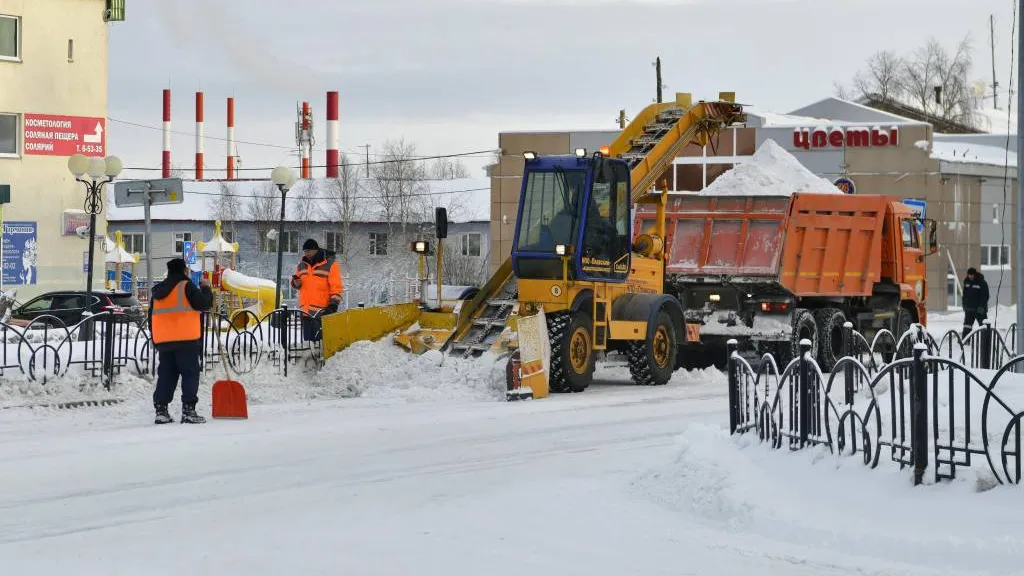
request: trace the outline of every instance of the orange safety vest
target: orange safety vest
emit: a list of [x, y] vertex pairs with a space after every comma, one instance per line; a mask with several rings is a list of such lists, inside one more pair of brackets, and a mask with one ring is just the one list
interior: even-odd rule
[[187, 279], [178, 283], [172, 292], [163, 298], [153, 300], [152, 321], [152, 338], [154, 343], [159, 344], [168, 342], [191, 341], [200, 339], [201, 335], [200, 319], [201, 313], [190, 306], [186, 296]]
[[333, 255], [315, 264], [311, 265], [304, 260], [300, 260], [293, 278], [300, 278], [302, 282], [299, 291], [298, 303], [300, 308], [307, 313], [311, 314], [327, 307], [332, 299], [340, 302], [343, 291], [343, 283], [340, 270], [340, 265]]

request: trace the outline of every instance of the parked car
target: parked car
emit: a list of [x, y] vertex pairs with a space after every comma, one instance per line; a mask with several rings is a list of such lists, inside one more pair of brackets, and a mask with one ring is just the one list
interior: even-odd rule
[[[17, 305], [12, 312], [10, 324], [24, 326], [38, 317], [46, 315], [56, 317], [69, 328], [84, 320], [85, 305], [88, 294], [83, 290], [76, 291], [57, 291], [45, 293], [30, 300], [24, 304]], [[140, 324], [145, 321], [147, 311], [132, 293], [118, 291], [93, 291], [92, 296], [92, 305], [89, 309], [94, 315], [108, 310], [119, 316], [123, 315], [125, 320]]]

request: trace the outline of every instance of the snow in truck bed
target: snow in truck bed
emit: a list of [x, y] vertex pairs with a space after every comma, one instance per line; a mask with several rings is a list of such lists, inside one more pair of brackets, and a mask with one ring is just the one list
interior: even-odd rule
[[758, 149], [749, 161], [739, 164], [724, 173], [699, 193], [703, 195], [728, 196], [787, 196], [800, 192], [841, 194], [842, 192], [827, 180], [817, 176], [801, 164], [795, 157], [772, 140], [766, 140]]

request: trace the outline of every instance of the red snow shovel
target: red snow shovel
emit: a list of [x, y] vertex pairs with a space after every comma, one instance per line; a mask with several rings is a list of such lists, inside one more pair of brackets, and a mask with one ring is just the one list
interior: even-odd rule
[[246, 392], [243, 383], [230, 379], [226, 359], [225, 351], [218, 334], [218, 343], [220, 359], [225, 372], [226, 379], [214, 381], [212, 388], [212, 417], [224, 419], [248, 419]]

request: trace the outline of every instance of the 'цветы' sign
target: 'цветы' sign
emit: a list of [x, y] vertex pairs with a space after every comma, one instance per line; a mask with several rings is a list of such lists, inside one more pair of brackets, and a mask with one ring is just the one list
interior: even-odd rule
[[794, 147], [806, 150], [824, 148], [863, 147], [897, 147], [899, 143], [899, 128], [894, 126], [886, 129], [875, 127], [870, 128], [863, 127], [833, 128], [829, 129], [819, 128], [814, 129], [806, 128], [794, 128], [793, 141]]
[[105, 118], [31, 114], [25, 114], [23, 139], [25, 155], [70, 156], [76, 154], [83, 154], [87, 156], [101, 157], [105, 156]]

